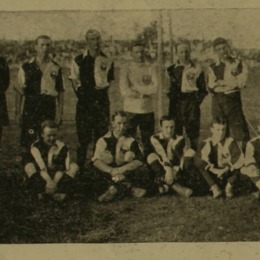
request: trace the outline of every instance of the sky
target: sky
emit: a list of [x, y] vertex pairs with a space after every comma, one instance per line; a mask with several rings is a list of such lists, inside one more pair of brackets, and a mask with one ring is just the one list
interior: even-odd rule
[[[24, 40], [33, 39], [42, 34], [49, 34], [54, 40], [67, 39], [82, 40], [87, 29], [96, 28], [101, 31], [104, 39], [108, 39], [111, 35], [115, 39], [130, 39], [135, 38], [136, 34], [153, 21], [159, 19], [158, 10], [131, 10], [101, 11], [67, 11], [0, 11], [0, 38], [16, 40]], [[258, 33], [258, 27], [260, 24], [260, 8], [252, 9], [233, 9], [219, 9], [177, 9], [169, 11], [162, 11], [164, 35], [166, 41], [169, 37], [168, 33], [169, 29], [169, 13], [171, 14], [174, 37], [186, 37], [190, 39], [199, 39], [212, 40], [218, 36], [226, 37], [232, 40], [234, 46], [240, 48], [255, 48], [260, 49], [260, 33]]]

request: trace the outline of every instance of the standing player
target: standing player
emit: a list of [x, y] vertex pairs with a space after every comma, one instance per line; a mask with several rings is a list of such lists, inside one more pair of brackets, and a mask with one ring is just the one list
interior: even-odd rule
[[204, 74], [198, 64], [194, 64], [191, 60], [190, 53], [191, 53], [190, 44], [187, 42], [181, 42], [176, 45], [176, 50], [178, 58], [177, 63], [170, 66], [167, 70], [170, 80], [170, 91], [168, 95], [170, 100], [169, 109], [169, 115], [175, 120], [175, 131], [174, 135], [183, 135], [183, 126], [190, 141], [190, 145], [192, 149], [197, 150], [200, 130], [200, 105], [207, 94], [205, 78]]
[[223, 119], [218, 117], [213, 120], [210, 128], [211, 136], [202, 143], [200, 162], [200, 169], [202, 174], [209, 186], [213, 194], [213, 198], [219, 198], [222, 194], [222, 189], [220, 189], [225, 187], [225, 194], [227, 198], [233, 198], [233, 187], [237, 180], [240, 172], [240, 169], [243, 165], [244, 161], [244, 157], [239, 146], [236, 141], [232, 138], [227, 136], [227, 122]]
[[0, 57], [0, 152], [2, 149], [1, 145], [2, 137], [3, 126], [6, 126], [9, 122], [7, 107], [6, 98], [5, 93], [8, 88], [10, 81], [9, 68], [7, 63], [4, 58]]
[[192, 164], [193, 158], [195, 154], [195, 151], [191, 149], [187, 149], [185, 142], [185, 137], [179, 136], [175, 139], [173, 138], [174, 130], [174, 121], [171, 117], [167, 116], [163, 116], [160, 120], [161, 132], [151, 136], [151, 142], [154, 152], [150, 154], [147, 159], [149, 165], [152, 171], [154, 176], [154, 181], [158, 184], [159, 193], [163, 194], [168, 192], [170, 188], [175, 191], [182, 196], [186, 197], [190, 197], [193, 193], [192, 189], [181, 186], [180, 182], [187, 184], [193, 176], [192, 174], [194, 167]]
[[51, 40], [49, 36], [45, 35], [41, 35], [35, 39], [35, 45], [36, 55], [29, 61], [24, 63], [21, 67], [18, 73], [18, 85], [16, 89], [20, 95], [21, 99], [18, 101], [16, 113], [21, 116], [21, 147], [28, 148], [33, 141], [35, 141], [40, 133], [40, 125], [45, 120], [55, 120], [58, 125], [62, 122], [63, 106], [63, 92], [64, 92], [61, 68], [50, 56], [51, 44]]
[[96, 30], [88, 30], [85, 37], [87, 46], [85, 52], [76, 57], [72, 62], [70, 80], [71, 78], [78, 100], [76, 110], [76, 121], [77, 133], [80, 146], [79, 146], [77, 155], [78, 157], [78, 163], [80, 168], [84, 168], [88, 145], [93, 141], [95, 142], [97, 139], [107, 132], [109, 123], [110, 105], [108, 94], [108, 89], [113, 79], [114, 81], [113, 63], [105, 55], [101, 50], [101, 34]]
[[245, 87], [248, 72], [244, 63], [239, 59], [232, 56], [228, 43], [224, 38], [218, 38], [214, 40], [213, 45], [214, 50], [217, 55], [219, 60], [215, 63], [211, 65], [208, 74], [209, 81], [208, 83], [209, 89], [212, 94], [212, 117], [222, 117], [227, 119], [229, 130], [229, 135], [239, 142], [240, 145], [244, 150], [246, 142], [250, 139], [248, 128], [242, 108], [241, 95], [240, 90]]
[[124, 99], [124, 110], [127, 114], [129, 119], [130, 134], [135, 136], [138, 125], [141, 132], [142, 141], [144, 148], [144, 153], [147, 157], [149, 150], [149, 140], [150, 136], [154, 133], [154, 108], [153, 95], [155, 95], [157, 91], [158, 84], [156, 75], [156, 71], [152, 65], [145, 61], [144, 50], [144, 45], [139, 42], [135, 42], [132, 47], [132, 55], [133, 59], [124, 66], [121, 71], [120, 76], [120, 81], [119, 83], [121, 94]]
[[48, 195], [58, 202], [63, 201], [72, 191], [72, 182], [78, 171], [78, 167], [75, 163], [71, 163], [68, 148], [65, 144], [57, 139], [58, 129], [58, 125], [53, 121], [46, 120], [41, 125], [41, 134], [40, 139], [33, 143], [27, 156], [26, 160], [25, 171], [27, 178], [28, 188], [32, 195], [37, 195], [40, 200], [44, 195]]
[[145, 187], [149, 186], [148, 181], [148, 173], [147, 169], [144, 165], [144, 159], [137, 142], [134, 138], [126, 133], [126, 129], [127, 115], [122, 111], [117, 111], [112, 117], [112, 130], [98, 140], [93, 159], [92, 159], [94, 168], [95, 166], [96, 182], [97, 186], [103, 186], [107, 191], [98, 197], [98, 202], [107, 202], [114, 199], [116, 196], [120, 195], [126, 191], [131, 192], [134, 197], [143, 197], [146, 193]]

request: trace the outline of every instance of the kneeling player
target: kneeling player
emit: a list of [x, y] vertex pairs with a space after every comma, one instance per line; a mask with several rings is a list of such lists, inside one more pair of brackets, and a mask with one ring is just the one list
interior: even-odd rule
[[30, 149], [25, 167], [25, 172], [28, 178], [27, 181], [29, 191], [33, 194], [38, 195], [39, 200], [40, 199], [47, 195], [59, 202], [63, 201], [72, 191], [73, 180], [78, 171], [78, 166], [74, 163], [70, 163], [70, 158], [68, 148], [65, 144], [57, 139], [58, 127], [56, 123], [52, 121], [46, 120], [41, 125], [41, 135], [40, 139], [33, 143]]
[[[245, 165], [246, 166], [241, 169], [241, 173], [246, 175], [254, 182], [256, 187], [257, 187], [258, 191], [252, 194], [258, 199], [260, 199], [260, 134], [258, 136], [252, 139], [248, 142], [246, 146], [245, 157]], [[260, 133], [260, 121], [258, 124], [258, 132]]]
[[244, 157], [239, 146], [235, 140], [230, 137], [227, 137], [226, 132], [227, 125], [225, 120], [220, 117], [216, 117], [212, 122], [210, 129], [211, 133], [211, 137], [208, 138], [203, 142], [201, 152], [200, 169], [203, 176], [210, 187], [213, 194], [213, 198], [217, 198], [221, 196], [223, 192], [221, 188], [225, 188], [225, 192], [226, 198], [233, 198], [233, 187], [238, 178], [243, 162]]
[[95, 170], [96, 178], [96, 182], [99, 187], [104, 185], [107, 190], [97, 198], [99, 202], [107, 202], [112, 200], [116, 197], [129, 192], [136, 197], [143, 197], [146, 193], [146, 180], [149, 174], [143, 162], [143, 157], [136, 140], [132, 137], [126, 135], [126, 128], [127, 118], [125, 112], [119, 111], [112, 116], [112, 130], [102, 137], [97, 141], [93, 159], [92, 159]]
[[155, 151], [149, 155], [147, 159], [149, 165], [153, 173], [155, 182], [158, 184], [159, 193], [163, 194], [168, 192], [170, 188], [177, 192], [180, 196], [189, 197], [192, 195], [193, 191], [192, 189], [183, 186], [179, 184], [184, 182], [184, 185], [191, 176], [188, 175], [192, 172], [192, 167], [191, 163], [195, 154], [194, 150], [186, 148], [185, 138], [181, 136], [177, 136], [175, 140], [173, 137], [174, 131], [174, 121], [171, 117], [167, 116], [163, 116], [160, 120], [161, 130], [158, 134], [156, 134], [151, 137], [151, 143]]

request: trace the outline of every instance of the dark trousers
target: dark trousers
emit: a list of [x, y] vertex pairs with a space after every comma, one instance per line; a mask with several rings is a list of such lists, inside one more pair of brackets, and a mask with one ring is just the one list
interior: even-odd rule
[[183, 126], [190, 141], [191, 147], [192, 149], [197, 150], [198, 146], [198, 140], [200, 132], [200, 106], [197, 100], [194, 96], [190, 96], [192, 97], [186, 97], [182, 99], [178, 100], [174, 99], [174, 100], [170, 99], [169, 111], [169, 115], [175, 120], [175, 133], [174, 131], [175, 136], [178, 135], [183, 135]]
[[[32, 194], [45, 193], [46, 182], [43, 179], [40, 175], [39, 173], [36, 173], [31, 176], [32, 177], [27, 178], [27, 188], [31, 195]], [[69, 176], [66, 174], [65, 173], [59, 182], [58, 181], [57, 189], [56, 193], [61, 193], [72, 194], [73, 192], [74, 183], [74, 179]]]
[[155, 124], [154, 113], [139, 114], [131, 113], [127, 112], [128, 118], [128, 123], [129, 125], [128, 130], [130, 135], [134, 136], [137, 134], [136, 133], [138, 125], [141, 132], [141, 135], [142, 141], [144, 148], [144, 155], [147, 156], [151, 151], [150, 138], [154, 133]]
[[229, 135], [236, 140], [239, 141], [245, 142], [249, 140], [250, 138], [249, 132], [245, 117], [243, 112], [240, 92], [234, 92], [236, 93], [228, 94], [229, 95], [223, 94], [214, 94], [212, 97], [212, 117], [214, 118], [218, 117], [222, 117], [226, 119], [228, 123], [228, 125]]
[[26, 96], [25, 99], [23, 112], [22, 116], [21, 131], [20, 143], [22, 147], [28, 148], [38, 137], [40, 132], [41, 123], [45, 120], [54, 120], [56, 115], [56, 98], [46, 95], [39, 95], [37, 96]]
[[93, 140], [95, 144], [95, 142], [108, 131], [109, 123], [109, 119], [110, 111], [108, 99], [103, 102], [104, 103], [98, 102], [91, 104], [91, 107], [88, 103], [87, 105], [81, 101], [77, 102], [76, 117], [76, 126], [78, 139], [80, 145], [77, 152], [77, 162], [80, 168], [84, 167], [88, 146]]

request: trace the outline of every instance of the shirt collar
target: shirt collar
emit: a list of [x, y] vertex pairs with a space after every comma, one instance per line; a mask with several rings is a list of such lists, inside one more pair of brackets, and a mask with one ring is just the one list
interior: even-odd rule
[[223, 63], [219, 58], [215, 64], [217, 66], [218, 66], [222, 63]]
[[[184, 67], [186, 67], [190, 68], [191, 67], [195, 67], [195, 65], [191, 60], [187, 66]], [[181, 65], [179, 60], [177, 60], [175, 67], [182, 67], [184, 66], [182, 63]]]
[[[83, 53], [83, 58], [87, 57], [88, 55], [90, 58], [89, 50], [86, 48]], [[100, 55], [101, 56], [107, 57], [106, 56], [100, 49], [100, 52], [98, 56]]]
[[[36, 63], [36, 57], [35, 56], [33, 57], [29, 60], [29, 63]], [[49, 64], [49, 62], [53, 62], [54, 61], [50, 58], [48, 62]]]
[[34, 57], [33, 57], [29, 60], [29, 64], [30, 63], [36, 62], [36, 58]]

